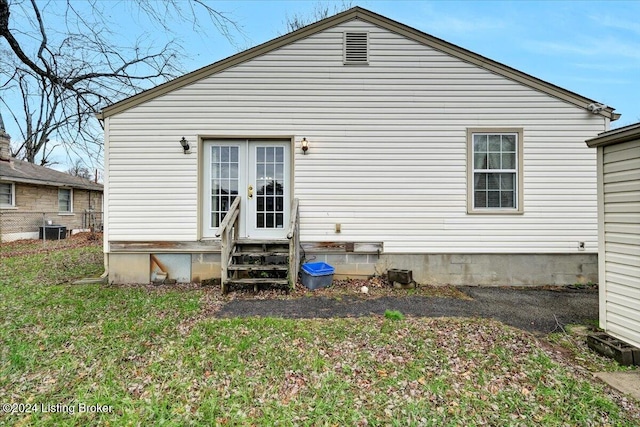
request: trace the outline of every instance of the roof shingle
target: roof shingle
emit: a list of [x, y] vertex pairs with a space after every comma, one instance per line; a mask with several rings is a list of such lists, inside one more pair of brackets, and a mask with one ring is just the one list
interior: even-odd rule
[[43, 185], [61, 187], [68, 187], [96, 191], [103, 191], [103, 185], [83, 178], [74, 176], [42, 166], [16, 159], [9, 161], [0, 161], [0, 181], [11, 182], [18, 182], [39, 185]]

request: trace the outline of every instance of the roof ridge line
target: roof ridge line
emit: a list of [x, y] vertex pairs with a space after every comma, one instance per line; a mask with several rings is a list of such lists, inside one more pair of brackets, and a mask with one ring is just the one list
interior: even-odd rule
[[607, 117], [613, 121], [619, 118], [620, 114], [614, 113], [614, 108], [608, 106], [595, 110], [590, 110], [589, 105], [596, 103], [596, 101], [479, 54], [364, 8], [356, 6], [345, 11], [308, 25], [292, 32], [275, 38], [246, 50], [220, 60], [105, 107], [97, 115], [98, 119], [103, 119], [205, 78], [299, 40], [345, 22], [356, 19], [362, 19], [368, 22], [409, 38], [437, 50], [544, 93], [570, 103], [592, 113]]

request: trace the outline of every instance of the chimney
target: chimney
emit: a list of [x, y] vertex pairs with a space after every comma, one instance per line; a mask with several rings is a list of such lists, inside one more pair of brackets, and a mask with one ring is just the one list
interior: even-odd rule
[[0, 161], [11, 161], [10, 142], [10, 136], [5, 130], [5, 129], [1, 114], [0, 115]]

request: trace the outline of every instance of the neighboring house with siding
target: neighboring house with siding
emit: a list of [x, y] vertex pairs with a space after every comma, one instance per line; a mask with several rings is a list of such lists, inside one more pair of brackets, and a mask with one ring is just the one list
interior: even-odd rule
[[383, 273], [390, 268], [412, 269], [415, 281], [434, 284], [533, 285], [597, 281], [596, 155], [583, 142], [609, 129], [610, 122], [620, 117], [611, 108], [364, 9], [358, 6], [109, 106], [100, 113], [105, 128], [105, 253], [111, 282], [148, 282], [156, 266], [165, 263], [164, 271], [179, 280], [200, 281], [230, 272], [221, 262], [229, 248], [219, 238], [221, 221], [235, 197], [239, 197], [237, 232], [232, 248], [258, 241], [301, 241], [291, 246], [307, 260], [325, 261], [336, 267], [336, 275], [352, 277]]
[[597, 137], [587, 141], [588, 147], [597, 147], [598, 181], [599, 255], [600, 326], [609, 334], [640, 348], [640, 122], [632, 125], [602, 133]]
[[89, 225], [95, 226], [95, 213], [102, 213], [103, 185], [48, 168], [10, 157], [10, 137], [6, 132], [0, 116], [0, 241], [6, 241], [39, 237], [39, 229], [46, 220], [65, 227], [68, 232], [83, 229]]

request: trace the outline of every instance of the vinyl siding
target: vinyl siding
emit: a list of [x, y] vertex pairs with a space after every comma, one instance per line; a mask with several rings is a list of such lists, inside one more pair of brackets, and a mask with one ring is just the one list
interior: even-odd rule
[[600, 149], [604, 150], [603, 155], [604, 235], [604, 258], [606, 289], [604, 303], [606, 330], [633, 345], [640, 347], [640, 182], [640, 138], [639, 140], [606, 146]]
[[[109, 240], [198, 240], [198, 136], [294, 136], [296, 140], [294, 167], [294, 193], [300, 200], [302, 241], [383, 241], [385, 253], [573, 253], [581, 240], [591, 254], [597, 250], [596, 175], [596, 154], [583, 143], [606, 129], [604, 118], [364, 21], [351, 21], [310, 36], [108, 118]], [[466, 209], [466, 128], [523, 128], [524, 139], [524, 215], [468, 215]], [[343, 31], [369, 31], [369, 65], [343, 65]], [[192, 154], [184, 155], [178, 142], [183, 135], [190, 141]], [[311, 146], [307, 155], [301, 155], [298, 143], [305, 136]], [[340, 235], [333, 232], [336, 222], [343, 226]]]

